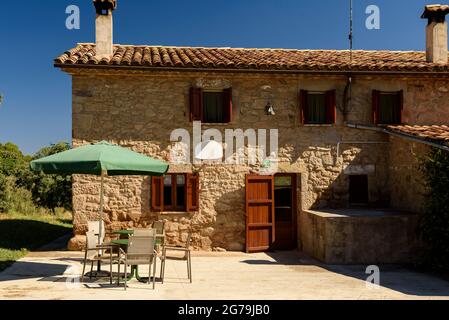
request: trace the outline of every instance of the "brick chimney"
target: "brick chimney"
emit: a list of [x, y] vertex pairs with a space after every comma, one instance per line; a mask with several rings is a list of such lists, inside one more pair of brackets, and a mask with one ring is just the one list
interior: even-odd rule
[[442, 64], [448, 64], [448, 24], [444, 17], [449, 13], [449, 5], [433, 4], [435, 5], [427, 5], [424, 12], [420, 18], [428, 19], [428, 24], [426, 28], [426, 50], [427, 62]]
[[117, 0], [93, 0], [94, 5], [96, 10], [96, 56], [98, 59], [107, 58], [111, 58], [113, 55], [113, 12], [117, 6]]

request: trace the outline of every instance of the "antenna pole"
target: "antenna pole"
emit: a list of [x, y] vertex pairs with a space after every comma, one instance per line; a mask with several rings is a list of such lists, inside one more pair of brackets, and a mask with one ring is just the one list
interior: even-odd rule
[[350, 44], [350, 66], [352, 66], [353, 52], [352, 53], [353, 49], [353, 0], [349, 0], [350, 12], [350, 32], [349, 36]]

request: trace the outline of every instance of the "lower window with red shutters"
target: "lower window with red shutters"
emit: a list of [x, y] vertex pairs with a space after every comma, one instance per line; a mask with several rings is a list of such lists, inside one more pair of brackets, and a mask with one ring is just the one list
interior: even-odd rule
[[199, 178], [197, 174], [177, 173], [171, 173], [173, 174], [168, 174], [162, 177], [152, 177], [151, 188], [151, 205], [152, 211], [160, 212], [164, 211], [169, 212], [190, 212], [198, 210], [199, 198]]

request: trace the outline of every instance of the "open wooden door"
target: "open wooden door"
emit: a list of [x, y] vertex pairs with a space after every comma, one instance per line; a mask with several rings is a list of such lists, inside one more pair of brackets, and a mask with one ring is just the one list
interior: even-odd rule
[[248, 253], [253, 252], [262, 252], [270, 249], [275, 239], [275, 221], [274, 198], [274, 176], [269, 176], [247, 175], [246, 180], [246, 250]]

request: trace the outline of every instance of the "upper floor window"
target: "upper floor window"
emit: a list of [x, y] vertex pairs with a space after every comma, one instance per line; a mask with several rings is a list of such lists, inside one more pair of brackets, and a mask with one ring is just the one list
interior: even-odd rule
[[192, 88], [190, 95], [190, 115], [191, 121], [200, 121], [204, 123], [230, 123], [232, 120], [232, 89], [227, 89], [219, 91], [218, 90], [210, 91], [206, 91], [200, 88]]
[[199, 207], [199, 175], [178, 173], [173, 174], [168, 174], [163, 177], [152, 177], [151, 188], [151, 206], [153, 211], [158, 212], [164, 211], [185, 212], [197, 211]]
[[396, 124], [402, 124], [403, 98], [403, 91], [393, 92], [382, 92], [374, 89], [372, 98], [373, 106], [373, 118], [374, 124], [383, 124], [387, 125]]
[[303, 124], [334, 124], [336, 120], [336, 91], [334, 90], [323, 92], [316, 92], [301, 90], [300, 94], [301, 114], [301, 119]]

